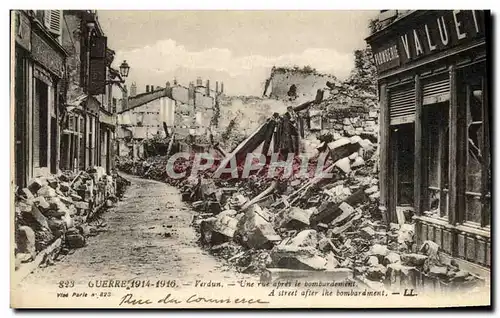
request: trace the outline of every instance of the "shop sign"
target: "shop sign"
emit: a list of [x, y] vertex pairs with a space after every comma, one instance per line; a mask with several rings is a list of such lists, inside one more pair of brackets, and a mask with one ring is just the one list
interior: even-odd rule
[[38, 62], [60, 78], [64, 77], [63, 76], [64, 70], [64, 57], [53, 48], [37, 33], [33, 32], [32, 35], [32, 58]]
[[404, 27], [396, 36], [386, 41], [380, 45], [373, 44], [374, 50], [374, 58], [378, 71], [381, 72], [419, 59], [473, 40], [484, 36], [485, 27], [484, 18], [485, 13], [481, 10], [463, 10], [443, 11], [431, 11], [431, 14], [425, 17], [420, 21]]

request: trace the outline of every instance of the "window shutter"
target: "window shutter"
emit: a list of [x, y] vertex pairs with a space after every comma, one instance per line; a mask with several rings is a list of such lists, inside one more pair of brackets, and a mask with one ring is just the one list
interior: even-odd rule
[[415, 118], [415, 89], [414, 85], [398, 88], [390, 92], [389, 106], [390, 120], [390, 125], [409, 123], [414, 122]]
[[423, 105], [433, 104], [448, 101], [450, 98], [450, 82], [448, 77], [444, 77], [446, 78], [441, 78], [437, 80], [433, 80], [432, 82], [428, 82], [423, 84]]
[[52, 33], [57, 35], [61, 35], [62, 31], [62, 27], [63, 11], [61, 10], [46, 10], [45, 12], [44, 21], [45, 25], [49, 30]]

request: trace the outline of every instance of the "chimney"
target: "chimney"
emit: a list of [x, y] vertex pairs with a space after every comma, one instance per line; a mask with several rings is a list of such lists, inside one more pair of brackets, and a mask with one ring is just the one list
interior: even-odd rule
[[133, 97], [137, 95], [137, 87], [135, 82], [134, 81], [130, 87], [130, 97]]
[[210, 81], [208, 80], [206, 80], [206, 95], [209, 96], [210, 96]]
[[170, 88], [171, 85], [169, 81], [167, 81], [165, 86], [166, 88]]
[[190, 82], [189, 84], [188, 91], [188, 104], [193, 105], [194, 105], [195, 93], [195, 87], [193, 83], [194, 82]]
[[176, 85], [178, 84], [177, 80], [178, 79], [174, 78], [173, 84]]
[[149, 85], [146, 85], [146, 93], [149, 93]]
[[202, 77], [198, 77], [196, 81], [196, 86], [203, 86], [203, 82], [201, 78]]
[[150, 92], [153, 92], [155, 90], [154, 85], [150, 85]]
[[222, 81], [221, 84], [220, 93], [223, 94], [224, 92], [224, 84]]
[[217, 94], [219, 91], [219, 83], [220, 82], [216, 81], [216, 87], [215, 90]]

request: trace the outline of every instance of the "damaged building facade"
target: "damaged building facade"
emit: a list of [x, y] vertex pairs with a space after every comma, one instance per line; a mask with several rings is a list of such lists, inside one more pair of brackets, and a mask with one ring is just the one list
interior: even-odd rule
[[394, 10], [381, 13], [378, 23], [382, 27], [365, 39], [372, 47], [378, 74], [380, 109], [380, 208], [390, 222], [404, 222], [411, 213], [416, 223], [416, 236], [419, 243], [429, 240], [437, 243], [440, 249], [464, 268], [483, 276], [488, 276], [491, 263], [491, 218], [490, 101], [489, 97], [490, 83], [487, 70], [492, 67], [489, 60], [487, 38], [489, 13], [485, 11], [412, 11], [401, 14]]
[[23, 187], [31, 178], [56, 174], [61, 170], [83, 170], [95, 166], [102, 166], [109, 173], [112, 167], [113, 143], [116, 121], [114, 113], [116, 102], [112, 99], [113, 80], [117, 79], [122, 80], [119, 71], [111, 68], [115, 52], [107, 47], [107, 39], [99, 24], [96, 12], [81, 10], [17, 10], [13, 12], [15, 24], [15, 117], [16, 122], [15, 143], [16, 184]]
[[115, 104], [112, 95], [113, 85], [123, 83], [121, 72], [112, 67], [115, 52], [107, 47], [107, 39], [99, 23], [96, 10], [12, 10], [12, 48], [14, 84], [13, 109], [15, 120], [13, 139], [14, 159], [14, 172], [12, 181], [15, 210], [15, 239], [16, 271], [22, 263], [24, 271], [28, 271], [45, 259], [47, 254], [60, 250], [62, 246], [79, 248], [85, 244], [84, 236], [89, 234], [88, 230], [76, 229], [86, 226], [103, 207], [110, 206], [116, 198], [117, 176], [113, 174], [114, 151], [113, 146], [116, 123]]
[[[120, 156], [129, 156], [133, 158], [145, 158], [144, 141], [159, 136], [163, 138], [172, 137], [182, 146], [189, 136], [205, 139], [210, 133], [210, 128], [217, 99], [223, 91], [223, 83], [220, 88], [217, 81], [215, 90], [211, 90], [209, 79], [203, 86], [203, 81], [199, 77], [195, 83], [190, 83], [188, 87], [183, 86], [174, 81], [173, 85], [168, 81], [164, 87], [157, 87], [153, 89], [154, 85], [147, 85], [144, 93], [125, 96], [120, 102], [122, 109], [118, 111], [118, 152]], [[135, 87], [132, 91], [136, 91]]]

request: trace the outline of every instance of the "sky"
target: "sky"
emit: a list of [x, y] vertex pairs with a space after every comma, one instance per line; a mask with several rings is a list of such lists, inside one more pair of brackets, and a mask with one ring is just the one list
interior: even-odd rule
[[144, 92], [147, 85], [162, 86], [176, 78], [179, 83], [186, 85], [200, 77], [205, 81], [209, 79], [213, 89], [215, 81], [224, 82], [225, 93], [232, 95], [262, 95], [265, 81], [269, 77], [272, 66], [302, 66], [309, 65], [321, 72], [332, 74], [343, 80], [348, 76], [354, 64], [353, 50], [365, 47], [364, 39], [368, 34], [368, 20], [376, 16], [378, 11], [112, 11], [100, 10], [98, 13], [100, 25], [108, 37], [108, 46], [116, 52], [114, 63], [116, 67], [125, 59], [131, 67], [127, 82], [127, 86], [136, 81], [138, 93]]

